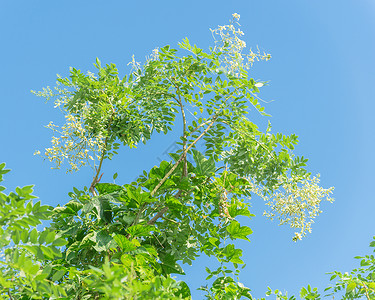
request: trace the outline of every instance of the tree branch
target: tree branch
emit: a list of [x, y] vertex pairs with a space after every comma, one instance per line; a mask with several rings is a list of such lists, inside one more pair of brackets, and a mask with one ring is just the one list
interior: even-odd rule
[[[186, 140], [187, 134], [186, 136], [186, 123], [187, 125], [185, 113], [182, 102], [181, 97], [180, 89], [178, 85], [174, 82], [176, 81], [175, 78], [172, 78], [172, 80], [169, 80], [174, 86], [176, 89], [176, 94], [178, 95], [178, 99], [172, 96], [176, 101], [179, 104], [181, 111], [183, 122], [183, 136]], [[182, 174], [183, 177], [187, 176], [187, 160], [186, 153], [184, 157], [183, 176]], [[186, 141], [185, 139], [183, 142], [183, 152], [185, 152], [186, 148]]]
[[[270, 156], [276, 160], [277, 160], [277, 159], [271, 151], [263, 144], [250, 135], [244, 131], [240, 130], [240, 132], [244, 134], [254, 141], [255, 142], [261, 147], [268, 152]], [[223, 121], [219, 121], [221, 122], [229, 126], [230, 126], [227, 122], [222, 120]]]
[[370, 296], [369, 296], [366, 284], [362, 282], [362, 284], [365, 290], [366, 298], [369, 300], [370, 300]]
[[7, 294], [8, 292], [9, 299], [13, 300], [13, 298], [9, 289], [8, 288]]
[[[217, 115], [214, 115], [208, 127], [189, 145], [181, 155], [180, 157], [170, 170], [163, 178], [159, 183], [152, 191], [150, 195], [153, 196], [167, 179], [174, 171], [178, 166], [185, 156], [190, 149], [205, 135], [212, 126], [216, 120], [219, 114], [215, 114]], [[148, 221], [147, 225], [153, 225], [159, 218], [163, 216], [163, 214], [170, 209], [166, 206], [160, 210], [152, 219]], [[181, 194], [181, 191], [179, 191], [176, 196]]]
[[175, 163], [171, 169], [164, 177], [159, 183], [153, 190], [150, 195], [153, 196], [161, 186], [173, 172], [178, 166], [181, 161], [182, 161], [184, 157], [191, 148], [205, 135], [212, 126], [217, 118], [219, 116], [215, 115], [212, 119], [211, 122], [207, 128], [203, 131], [201, 135], [197, 137], [181, 155], [177, 162]]
[[154, 225], [159, 218], [163, 216], [164, 213], [168, 211], [169, 208], [166, 206], [160, 210], [152, 219], [147, 222], [148, 225]]
[[99, 166], [96, 171], [96, 173], [91, 184], [89, 189], [93, 196], [97, 196], [97, 194], [95, 190], [95, 186], [100, 180], [103, 174], [102, 174], [99, 179], [99, 176], [106, 151], [108, 140], [110, 127], [113, 120], [114, 114], [115, 116], [115, 111], [110, 99], [108, 99], [111, 106], [112, 112], [108, 125], [107, 132], [108, 130], [107, 135], [104, 142], [104, 149], [103, 149], [99, 164]]
[[186, 135], [186, 119], [184, 110], [181, 99], [180, 94], [178, 94], [179, 96], [179, 103], [181, 110], [181, 112], [183, 120], [183, 135], [184, 139], [183, 144], [183, 152], [185, 153], [184, 158], [183, 173], [183, 177], [186, 177], [187, 175], [187, 157], [185, 152], [186, 150], [186, 140], [185, 140], [187, 136]]

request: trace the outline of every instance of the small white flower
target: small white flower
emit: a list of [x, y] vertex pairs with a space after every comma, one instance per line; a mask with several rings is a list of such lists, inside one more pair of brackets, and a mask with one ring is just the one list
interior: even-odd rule
[[240, 15], [236, 13], [234, 13], [232, 14], [233, 18], [234, 18], [238, 20], [240, 19]]

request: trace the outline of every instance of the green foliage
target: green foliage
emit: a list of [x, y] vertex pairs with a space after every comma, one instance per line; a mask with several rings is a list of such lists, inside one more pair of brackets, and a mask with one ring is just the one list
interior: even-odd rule
[[[3, 297], [10, 297], [24, 299], [51, 297], [58, 297], [66, 295], [65, 290], [56, 283], [62, 276], [62, 271], [57, 271], [61, 266], [57, 261], [62, 258], [61, 247], [67, 244], [66, 240], [62, 238], [57, 232], [52, 229], [46, 229], [41, 232], [37, 230], [36, 226], [42, 224], [42, 220], [49, 220], [52, 214], [51, 207], [47, 206], [43, 206], [38, 202], [34, 204], [33, 201], [36, 197], [32, 195], [33, 190], [31, 186], [26, 186], [22, 188], [17, 187], [15, 192], [7, 194], [0, 192], [0, 232], [1, 264], [0, 268], [2, 275], [0, 278], [0, 295]], [[3, 162], [0, 166], [0, 182], [3, 181], [2, 175], [8, 172]], [[0, 190], [5, 191], [4, 186]]]
[[[21, 299], [189, 299], [191, 294], [187, 283], [174, 279], [173, 274], [184, 274], [182, 264], [190, 264], [202, 254], [216, 258], [219, 267], [212, 271], [207, 268], [209, 285], [201, 287], [208, 299], [252, 299], [249, 289], [239, 282], [240, 269], [244, 267], [242, 252], [232, 241], [239, 239], [248, 241], [252, 230], [241, 223], [252, 216], [249, 201], [252, 194], [262, 195], [270, 209], [267, 216], [279, 218], [280, 224], [288, 224], [297, 230], [295, 240], [302, 238], [310, 229], [312, 221], [320, 212], [319, 205], [322, 200], [328, 200], [332, 189], [323, 189], [305, 169], [307, 159], [293, 155], [292, 151], [298, 141], [295, 135], [272, 134], [270, 125], [263, 133], [246, 115], [252, 110], [267, 117], [256, 95], [264, 84], [248, 77], [247, 70], [255, 60], [269, 59], [269, 55], [242, 52], [246, 44], [239, 38], [243, 33], [234, 26], [240, 15], [234, 14], [232, 23], [212, 31], [218, 36], [213, 47], [206, 51], [190, 44], [186, 37], [176, 50], [168, 45], [153, 53], [143, 66], [133, 60], [131, 74], [121, 78], [114, 63], [103, 66], [98, 58], [94, 64], [98, 72], [85, 74], [72, 67], [68, 78], [59, 77], [54, 91], [48, 88], [36, 94], [55, 100], [55, 104], [65, 115], [66, 123], [59, 128], [51, 122], [48, 126], [59, 136], [52, 137], [52, 148], [47, 148], [44, 154], [58, 169], [66, 159], [70, 170], [77, 170], [85, 164], [93, 164], [94, 178], [89, 187], [73, 189], [66, 204], [53, 208], [32, 203], [31, 186], [16, 189], [16, 193], [0, 194], [1, 240], [5, 255], [0, 282], [0, 295]], [[121, 145], [133, 148], [140, 142], [146, 143], [155, 131], [168, 133], [181, 118], [183, 127], [177, 151], [170, 153], [171, 161], [164, 161], [143, 173], [133, 182], [125, 184], [99, 183], [104, 160], [112, 158]], [[50, 220], [49, 226], [40, 232], [37, 227], [42, 220]], [[305, 298], [315, 292], [308, 290], [303, 294]], [[7, 171], [0, 164], [0, 176]]]
[[[325, 293], [324, 297], [339, 297], [342, 299], [375, 299], [375, 259], [374, 255], [367, 255], [363, 257], [360, 256], [354, 257], [360, 261], [360, 267], [352, 270], [349, 274], [349, 272], [342, 273], [337, 271], [331, 273], [330, 281], [335, 281], [332, 285], [327, 287], [324, 291]], [[312, 288], [309, 284], [306, 288], [302, 288], [300, 292], [300, 299], [318, 300], [322, 298], [319, 293], [317, 288]], [[275, 295], [277, 299], [284, 299], [288, 300], [297, 299], [293, 296], [289, 297], [278, 290], [273, 290], [269, 287], [266, 296]], [[370, 243], [370, 247], [375, 247], [375, 235], [374, 240]]]
[[[365, 297], [368, 299], [375, 299], [375, 259], [374, 255], [367, 255], [363, 257], [359, 256], [354, 257], [360, 261], [360, 267], [352, 270], [350, 273], [345, 272], [345, 273], [338, 272], [336, 271], [332, 273], [331, 280], [337, 280], [334, 285], [324, 290], [329, 292], [328, 296], [339, 292], [344, 293], [343, 299], [360, 299]], [[375, 247], [375, 235], [373, 238], [374, 240], [370, 243], [370, 247]]]

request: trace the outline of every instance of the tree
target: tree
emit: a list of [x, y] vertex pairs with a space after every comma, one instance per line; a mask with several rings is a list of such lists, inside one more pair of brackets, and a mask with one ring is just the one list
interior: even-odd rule
[[[52, 145], [43, 154], [59, 168], [65, 160], [69, 165], [68, 171], [75, 171], [87, 164], [92, 166], [94, 175], [90, 185], [80, 190], [74, 187], [67, 204], [53, 208], [32, 202], [32, 187], [28, 186], [8, 195], [1, 193], [1, 243], [4, 248], [3, 277], [0, 281], [1, 295], [13, 299], [185, 299], [190, 297], [190, 290], [186, 283], [173, 278], [171, 274], [184, 274], [180, 264], [190, 264], [200, 255], [215, 256], [219, 265], [216, 270], [207, 269], [208, 279], [215, 278], [210, 286], [201, 287], [206, 293], [208, 299], [230, 299], [251, 298], [250, 289], [239, 282], [239, 272], [243, 265], [242, 250], [235, 247], [232, 241], [239, 239], [247, 240], [252, 230], [239, 222], [238, 216], [252, 217], [248, 200], [255, 194], [263, 197], [269, 209], [265, 214], [271, 219], [276, 218], [280, 224], [287, 224], [296, 230], [293, 240], [297, 241], [310, 232], [313, 219], [321, 212], [319, 206], [322, 200], [331, 201], [332, 188], [326, 189], [319, 186], [319, 176], [312, 177], [305, 168], [307, 159], [293, 155], [292, 151], [298, 142], [297, 135], [272, 134], [270, 124], [263, 133], [246, 115], [251, 108], [264, 116], [268, 116], [256, 95], [264, 84], [248, 77], [248, 70], [256, 60], [268, 60], [270, 55], [257, 51], [244, 54], [245, 42], [240, 38], [243, 34], [236, 26], [240, 15], [234, 14], [231, 23], [211, 31], [215, 38], [214, 46], [207, 51], [191, 45], [186, 37], [176, 50], [168, 46], [153, 51], [150, 58], [142, 66], [133, 59], [131, 74], [121, 78], [115, 64], [102, 65], [98, 58], [94, 64], [98, 72], [85, 74], [73, 67], [68, 78], [58, 77], [55, 89], [46, 88], [35, 94], [54, 100], [55, 105], [65, 114], [66, 122], [61, 128], [52, 123], [48, 125], [57, 135], [52, 138]], [[100, 182], [105, 160], [112, 158], [121, 145], [135, 148], [139, 142], [146, 143], [155, 131], [166, 133], [172, 131], [176, 122], [181, 122], [183, 128], [176, 152], [169, 153], [171, 161], [164, 161], [142, 174], [133, 182], [122, 185]], [[36, 229], [41, 220], [51, 220], [49, 226], [42, 231]], [[7, 172], [1, 164], [0, 174]], [[307, 289], [305, 295], [312, 295]]]

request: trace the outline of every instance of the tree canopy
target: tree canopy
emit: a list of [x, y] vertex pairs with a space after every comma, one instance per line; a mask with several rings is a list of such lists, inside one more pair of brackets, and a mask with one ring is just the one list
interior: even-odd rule
[[[94, 174], [87, 187], [73, 189], [65, 205], [52, 207], [33, 202], [32, 186], [17, 188], [16, 193], [0, 194], [1, 244], [4, 256], [1, 267], [0, 290], [1, 296], [13, 299], [187, 299], [191, 297], [190, 287], [183, 281], [176, 280], [172, 274], [184, 274], [183, 264], [192, 264], [200, 254], [217, 258], [218, 266], [214, 271], [207, 268], [207, 283], [201, 287], [208, 299], [252, 299], [251, 290], [240, 282], [239, 273], [244, 264], [241, 251], [233, 242], [238, 239], [248, 240], [252, 230], [242, 221], [253, 216], [250, 207], [251, 196], [257, 195], [264, 199], [266, 206], [265, 216], [295, 229], [294, 241], [298, 241], [310, 232], [313, 221], [321, 212], [320, 205], [322, 201], [331, 201], [332, 188], [325, 189], [319, 185], [319, 175], [313, 176], [306, 169], [307, 158], [294, 155], [293, 151], [298, 142], [298, 136], [272, 132], [270, 123], [263, 132], [248, 115], [251, 110], [268, 118], [258, 94], [265, 83], [250, 78], [249, 70], [255, 61], [269, 59], [271, 55], [258, 51], [245, 53], [246, 44], [240, 37], [244, 34], [238, 27], [239, 14], [234, 14], [229, 25], [220, 26], [212, 31], [214, 43], [207, 51], [192, 44], [185, 37], [177, 49], [167, 46], [155, 50], [143, 65], [133, 59], [131, 73], [121, 78], [115, 64], [102, 65], [98, 58], [95, 63], [96, 73], [84, 73], [72, 67], [68, 78], [58, 77], [56, 86], [34, 93], [51, 101], [65, 116], [66, 123], [59, 127], [52, 122], [48, 126], [54, 133], [51, 146], [41, 153], [59, 169], [66, 161], [69, 171], [76, 171], [87, 164], [93, 168]], [[136, 148], [139, 143], [147, 143], [156, 131], [166, 133], [174, 130], [176, 122], [183, 124], [176, 151], [169, 153], [170, 159], [144, 171], [132, 182], [121, 184], [100, 182], [106, 160], [112, 159], [120, 147]], [[331, 279], [339, 278], [331, 290], [334, 294], [345, 289], [347, 299], [363, 296], [374, 297], [374, 256], [361, 257], [361, 267], [349, 275], [335, 272]], [[319, 299], [318, 291], [309, 287], [301, 289], [301, 297], [305, 299]], [[49, 221], [43, 231], [36, 228], [44, 219]], [[275, 291], [269, 290], [268, 294], [276, 294], [279, 299], [291, 299]], [[3, 163], [0, 167], [0, 177], [8, 171]]]

